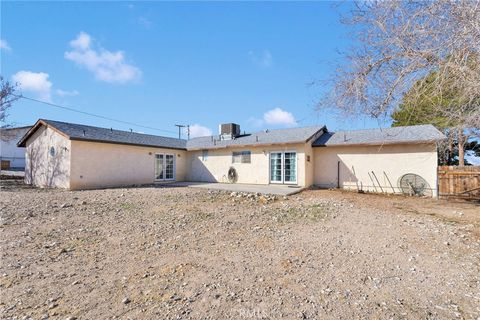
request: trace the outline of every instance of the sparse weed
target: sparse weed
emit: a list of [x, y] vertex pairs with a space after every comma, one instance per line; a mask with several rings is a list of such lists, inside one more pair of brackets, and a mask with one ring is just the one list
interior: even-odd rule
[[120, 205], [121, 209], [129, 211], [130, 210], [132, 210], [136, 208], [136, 206], [132, 203], [123, 203], [121, 204]]
[[307, 221], [317, 221], [324, 220], [329, 217], [330, 207], [316, 204], [315, 205], [304, 207], [292, 207], [278, 211], [274, 215], [273, 219], [278, 222], [283, 223], [288, 223], [300, 221], [302, 220]]

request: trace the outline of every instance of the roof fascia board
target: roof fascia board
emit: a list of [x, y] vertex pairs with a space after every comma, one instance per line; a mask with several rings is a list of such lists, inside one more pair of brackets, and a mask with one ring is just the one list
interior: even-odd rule
[[46, 127], [46, 128], [50, 128], [61, 135], [68, 139], [70, 138], [68, 135], [58, 129], [47, 123], [42, 119], [39, 119], [26, 133], [20, 140], [17, 144], [18, 147], [26, 147], [26, 142], [42, 125]]
[[184, 148], [168, 147], [155, 145], [143, 144], [132, 143], [120, 142], [111, 141], [96, 139], [85, 138], [71, 137], [70, 140], [75, 141], [88, 142], [103, 143], [108, 144], [125, 145], [136, 146], [145, 147], [158, 148], [176, 150], [181, 150], [185, 151], [188, 149]]
[[18, 147], [25, 147], [26, 140], [36, 131], [41, 123], [41, 120], [37, 120], [37, 121], [24, 135], [19, 141], [17, 144]]
[[361, 143], [341, 144], [323, 145], [311, 146], [315, 148], [318, 147], [338, 147], [359, 146], [374, 146], [391, 145], [395, 145], [416, 144], [422, 144], [435, 143], [442, 140], [443, 139], [435, 139], [431, 140], [413, 141], [398, 141], [392, 142], [372, 143]]
[[249, 144], [245, 144], [239, 145], [241, 144], [223, 146], [209, 147], [202, 147], [204, 148], [199, 147], [189, 148], [187, 147], [186, 151], [191, 151], [210, 150], [231, 149], [237, 148], [256, 147], [269, 146], [280, 145], [301, 144], [307, 143], [305, 141], [301, 140], [299, 141], [286, 142], [278, 143], [263, 143]]
[[321, 131], [323, 131], [322, 135], [326, 130], [326, 126], [324, 125], [323, 127], [318, 130], [308, 138], [306, 139], [305, 143], [307, 143], [315, 137], [316, 137], [317, 134]]

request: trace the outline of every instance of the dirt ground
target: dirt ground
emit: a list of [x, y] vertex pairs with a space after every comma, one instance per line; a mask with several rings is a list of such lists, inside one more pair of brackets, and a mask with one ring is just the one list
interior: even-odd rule
[[320, 190], [312, 190], [274, 201], [267, 198], [188, 188], [136, 188], [82, 191], [41, 190], [25, 187], [15, 182], [3, 182], [0, 198], [1, 221], [0, 230], [1, 259], [0, 270], [0, 315], [2, 319], [305, 319], [480, 319], [480, 206], [469, 203], [453, 203], [435, 200]]

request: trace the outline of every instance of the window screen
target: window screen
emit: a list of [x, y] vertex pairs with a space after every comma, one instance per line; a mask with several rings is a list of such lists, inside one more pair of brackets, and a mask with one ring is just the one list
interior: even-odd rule
[[202, 161], [207, 161], [208, 157], [208, 150], [202, 150]]
[[243, 151], [239, 152], [233, 152], [232, 155], [232, 163], [251, 163], [251, 151]]

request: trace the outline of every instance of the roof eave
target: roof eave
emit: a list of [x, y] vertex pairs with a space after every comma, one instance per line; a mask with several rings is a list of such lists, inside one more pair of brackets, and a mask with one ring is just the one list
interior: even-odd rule
[[170, 147], [154, 145], [146, 144], [140, 144], [123, 142], [119, 142], [97, 139], [76, 137], [72, 137], [48, 123], [43, 119], [39, 119], [27, 132], [20, 140], [17, 144], [18, 147], [26, 147], [26, 143], [28, 140], [42, 125], [48, 128], [52, 129], [61, 135], [70, 140], [83, 141], [88, 141], [101, 143], [105, 143], [125, 145], [140, 146], [157, 148], [161, 148], [177, 150], [186, 150], [186, 148], [174, 147]]
[[188, 145], [186, 151], [214, 150], [224, 149], [235, 148], [256, 147], [279, 145], [299, 144], [303, 144], [307, 142], [304, 140], [299, 140], [297, 141], [286, 142], [276, 143], [265, 143], [243, 144], [238, 144], [222, 146], [215, 146], [197, 147], [189, 148]]
[[315, 137], [316, 137], [316, 136], [320, 131], [324, 131], [324, 134], [327, 130], [326, 125], [325, 125], [319, 129], [313, 134], [308, 138], [305, 141], [305, 143], [307, 143]]
[[125, 145], [138, 146], [145, 147], [160, 148], [176, 150], [182, 150], [186, 151], [187, 149], [186, 148], [176, 147], [163, 146], [147, 144], [135, 143], [122, 142], [105, 140], [88, 138], [74, 137], [70, 137], [70, 140], [75, 141], [92, 142], [101, 143], [112, 144]]
[[330, 144], [314, 145], [311, 147], [327, 147], [358, 146], [371, 146], [392, 145], [413, 144], [422, 144], [435, 143], [444, 140], [443, 138], [440, 138], [436, 139], [425, 140], [407, 141], [387, 141], [383, 142], [361, 143], [356, 143], [334, 144]]
[[[19, 141], [17, 144], [17, 147], [26, 147], [26, 143], [29, 138], [40, 128], [40, 126], [44, 125], [44, 126], [53, 128], [53, 126], [52, 126], [47, 123], [42, 119], [39, 119], [24, 135]], [[68, 137], [66, 134], [55, 128], [54, 129], [59, 132], [63, 135]]]

